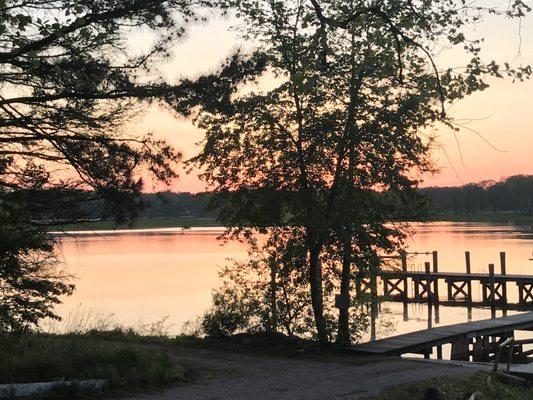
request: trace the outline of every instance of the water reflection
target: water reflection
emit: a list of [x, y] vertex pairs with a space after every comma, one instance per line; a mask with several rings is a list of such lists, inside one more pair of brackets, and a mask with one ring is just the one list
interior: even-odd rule
[[[64, 259], [67, 270], [77, 276], [77, 289], [74, 295], [66, 299], [58, 312], [66, 316], [81, 305], [91, 309], [114, 314], [117, 320], [129, 325], [156, 320], [167, 315], [176, 332], [183, 323], [199, 315], [209, 306], [211, 291], [220, 285], [216, 267], [225, 264], [227, 258], [246, 259], [246, 248], [240, 243], [231, 243], [221, 246], [217, 238], [223, 229], [201, 228], [184, 231], [177, 228], [134, 231], [86, 233], [62, 237], [58, 249]], [[532, 227], [471, 223], [433, 223], [413, 225], [415, 234], [406, 242], [410, 250], [423, 252], [437, 250], [439, 259], [439, 271], [465, 272], [465, 251], [471, 251], [471, 273], [486, 273], [489, 262], [498, 265], [500, 251], [507, 252], [507, 274], [533, 274], [533, 263], [530, 259], [533, 249], [533, 231]], [[491, 309], [443, 307], [428, 310], [427, 304], [382, 303], [376, 305], [374, 325], [365, 339], [403, 333], [434, 326], [491, 318]], [[423, 271], [425, 262], [432, 261], [431, 255], [409, 256], [409, 270]], [[482, 296], [478, 287], [472, 289], [475, 296]], [[445, 296], [446, 288], [440, 287], [441, 296]]]

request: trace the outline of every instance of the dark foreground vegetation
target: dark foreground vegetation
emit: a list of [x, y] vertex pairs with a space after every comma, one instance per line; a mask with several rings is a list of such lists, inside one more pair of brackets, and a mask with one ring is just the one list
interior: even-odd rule
[[[0, 383], [31, 382], [94, 379], [105, 379], [109, 384], [103, 393], [82, 391], [77, 386], [67, 389], [60, 387], [45, 398], [67, 399], [100, 397], [110, 395], [126, 395], [164, 387], [202, 382], [206, 383], [218, 373], [208, 370], [198, 370], [198, 366], [185, 368], [177, 363], [172, 354], [177, 350], [185, 358], [188, 352], [196, 353], [196, 349], [213, 350], [220, 354], [254, 354], [259, 357], [299, 359], [325, 363], [332, 362], [350, 365], [364, 365], [386, 361], [382, 358], [353, 356], [338, 352], [334, 347], [323, 348], [315, 341], [277, 334], [258, 333], [238, 334], [232, 336], [203, 337], [179, 335], [175, 337], [144, 335], [125, 329], [115, 329], [106, 331], [89, 331], [83, 334], [6, 336], [0, 337], [0, 350], [3, 356], [0, 360]], [[473, 394], [475, 400], [524, 400], [533, 398], [533, 389], [529, 386], [512, 384], [498, 380], [490, 373], [478, 372], [451, 378], [446, 377], [416, 382], [387, 390], [377, 399], [382, 400], [470, 400]], [[432, 393], [435, 397], [427, 397], [428, 393]]]
[[494, 378], [491, 374], [485, 373], [477, 373], [475, 374], [469, 374], [459, 377], [434, 379], [402, 386], [389, 390], [379, 397], [379, 400], [421, 400], [425, 399], [432, 400], [470, 400], [474, 394], [474, 400], [528, 400], [533, 398], [533, 389], [529, 386], [515, 386], [501, 382]]
[[155, 339], [121, 331], [107, 332], [94, 332], [82, 334], [50, 335], [46, 334], [4, 335], [0, 338], [0, 384], [102, 379], [107, 381], [107, 389], [111, 391], [133, 391], [139, 389], [153, 388], [172, 383], [183, 382], [188, 379], [185, 369], [172, 361], [168, 353], [154, 344], [160, 342]]

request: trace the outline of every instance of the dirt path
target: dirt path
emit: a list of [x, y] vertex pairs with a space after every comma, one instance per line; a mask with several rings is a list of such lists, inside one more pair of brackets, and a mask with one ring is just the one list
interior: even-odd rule
[[364, 399], [372, 399], [389, 387], [439, 376], [451, 376], [472, 372], [482, 367], [474, 365], [451, 365], [399, 359], [384, 359], [376, 362], [359, 364], [347, 357], [335, 357], [327, 356], [322, 359], [268, 357], [264, 356], [218, 352], [200, 349], [185, 349], [177, 348], [175, 358], [185, 366], [202, 372], [199, 382], [190, 385], [170, 388], [158, 393], [143, 394], [130, 398], [137, 400], [172, 400], [176, 399], [199, 400], [310, 400], [343, 399], [347, 400]]

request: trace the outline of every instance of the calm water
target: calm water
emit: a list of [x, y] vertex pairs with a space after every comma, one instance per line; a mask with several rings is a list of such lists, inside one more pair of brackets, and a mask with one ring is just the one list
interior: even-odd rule
[[[218, 267], [224, 264], [228, 258], [246, 260], [245, 246], [233, 242], [222, 246], [216, 238], [223, 230], [210, 228], [200, 228], [189, 231], [177, 229], [164, 229], [80, 234], [62, 238], [58, 249], [64, 260], [67, 271], [77, 276], [77, 289], [73, 296], [64, 299], [64, 304], [58, 309], [61, 315], [72, 318], [73, 314], [113, 314], [115, 319], [127, 325], [136, 325], [153, 322], [167, 315], [174, 332], [179, 331], [183, 323], [201, 314], [210, 304], [211, 291], [219, 285]], [[415, 233], [408, 242], [410, 251], [439, 251], [439, 270], [444, 271], [465, 271], [464, 250], [471, 251], [472, 272], [486, 272], [488, 263], [494, 263], [499, 271], [499, 251], [507, 252], [507, 273], [533, 274], [533, 227], [522, 227], [473, 223], [433, 223], [413, 226]], [[382, 313], [377, 322], [377, 337], [427, 328], [428, 324], [427, 305], [410, 305], [408, 309], [408, 320], [404, 321], [402, 304], [388, 303], [382, 305]], [[440, 321], [431, 320], [432, 326], [467, 321], [467, 309], [440, 307]], [[424, 261], [431, 261], [431, 256], [415, 256], [409, 259], [409, 269], [423, 270]], [[472, 319], [490, 318], [490, 309], [473, 309]], [[441, 290], [441, 297], [446, 294], [444, 286]], [[481, 295], [474, 291], [474, 296]]]

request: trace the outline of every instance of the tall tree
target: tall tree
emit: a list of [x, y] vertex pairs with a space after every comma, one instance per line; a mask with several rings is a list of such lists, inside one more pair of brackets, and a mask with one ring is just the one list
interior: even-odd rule
[[[509, 75], [521, 79], [531, 74], [530, 67], [501, 68], [494, 62], [485, 63], [480, 56], [480, 40], [467, 40], [463, 27], [482, 18], [483, 12], [519, 17], [530, 9], [518, 0], [503, 11], [461, 1], [358, 1], [276, 0], [242, 1], [233, 2], [244, 22], [241, 27], [244, 38], [255, 41], [268, 58], [268, 68], [275, 78], [272, 89], [257, 88], [255, 92], [234, 96], [233, 107], [220, 112], [204, 111], [197, 119], [197, 124], [207, 132], [203, 149], [191, 162], [205, 170], [204, 178], [220, 195], [221, 217], [232, 226], [230, 233], [251, 235], [262, 228], [288, 225], [306, 246], [307, 264], [304, 271], [308, 277], [317, 335], [321, 343], [328, 343], [333, 336], [324, 313], [324, 285], [336, 284], [323, 279], [323, 268], [335, 268], [341, 294], [337, 339], [343, 346], [349, 342], [348, 311], [353, 269], [377, 268], [380, 252], [391, 252], [399, 248], [405, 233], [401, 224], [391, 224], [422, 208], [415, 192], [418, 175], [431, 170], [430, 153], [432, 139], [425, 131], [440, 122], [453, 128], [453, 120], [444, 113], [446, 104], [486, 88], [484, 77]], [[463, 49], [472, 60], [463, 70], [439, 70], [433, 58], [434, 48], [445, 42], [449, 46]]]
[[[22, 329], [33, 326], [43, 317], [56, 317], [52, 308], [62, 294], [69, 294], [73, 289], [53, 267], [57, 264], [52, 255], [54, 240], [45, 230], [46, 225], [82, 221], [94, 215], [122, 220], [135, 216], [143, 174], [151, 173], [156, 179], [165, 182], [176, 176], [176, 165], [181, 155], [165, 142], [150, 135], [139, 137], [125, 131], [124, 123], [131, 120], [150, 100], [170, 101], [179, 112], [186, 114], [201, 100], [208, 108], [223, 107], [236, 84], [246, 79], [248, 73], [256, 74], [263, 64], [260, 57], [242, 58], [238, 53], [227, 60], [216, 75], [203, 76], [194, 81], [183, 80], [171, 85], [157, 71], [157, 64], [171, 56], [171, 46], [184, 34], [188, 23], [202, 18], [197, 12], [199, 6], [210, 6], [209, 2], [181, 0], [0, 0], [0, 330]], [[135, 34], [139, 39], [133, 47], [131, 39]]]

